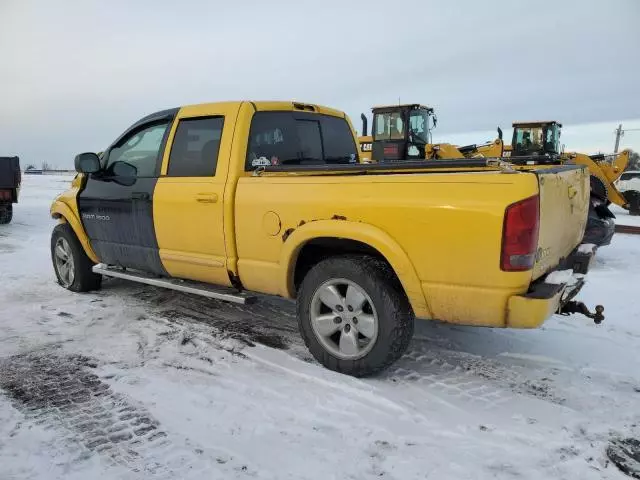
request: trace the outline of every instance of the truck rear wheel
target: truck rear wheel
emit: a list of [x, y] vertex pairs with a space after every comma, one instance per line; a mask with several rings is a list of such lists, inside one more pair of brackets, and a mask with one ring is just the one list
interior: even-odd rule
[[626, 201], [628, 202], [630, 215], [636, 216], [640, 215], [640, 191], [631, 190], [630, 191], [626, 191], [623, 195]]
[[320, 363], [329, 369], [358, 377], [370, 375], [383, 370], [401, 357], [408, 347], [414, 331], [414, 314], [395, 274], [385, 262], [369, 256], [354, 256], [331, 257], [315, 265], [304, 278], [297, 299], [297, 313], [300, 332], [310, 352]]
[[52, 260], [58, 283], [66, 289], [76, 292], [84, 292], [99, 289], [101, 285], [102, 276], [92, 272], [93, 263], [86, 254], [75, 234], [73, 230], [67, 223], [59, 224], [53, 229], [51, 240], [51, 252]]
[[13, 211], [12, 204], [3, 204], [5, 205], [0, 205], [0, 224], [6, 224], [10, 223], [12, 219], [12, 215]]

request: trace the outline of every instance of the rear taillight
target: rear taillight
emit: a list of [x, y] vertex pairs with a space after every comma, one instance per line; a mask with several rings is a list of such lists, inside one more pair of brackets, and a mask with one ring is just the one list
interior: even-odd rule
[[6, 201], [10, 201], [12, 199], [12, 195], [10, 190], [0, 190], [0, 200]]
[[501, 258], [501, 270], [506, 271], [524, 271], [533, 269], [538, 240], [540, 218], [539, 207], [539, 196], [537, 195], [512, 204], [506, 208], [504, 219]]

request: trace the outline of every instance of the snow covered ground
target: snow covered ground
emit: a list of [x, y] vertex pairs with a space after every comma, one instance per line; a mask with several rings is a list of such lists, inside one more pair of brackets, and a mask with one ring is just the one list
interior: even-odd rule
[[469, 328], [419, 321], [409, 353], [387, 372], [375, 378], [360, 380], [326, 371], [311, 360], [299, 337], [291, 303], [268, 298], [249, 308], [114, 280], [105, 281], [103, 290], [89, 294], [73, 294], [56, 285], [49, 257], [49, 234], [54, 223], [47, 214], [53, 196], [67, 187], [70, 178], [25, 176], [21, 201], [15, 208], [14, 223], [0, 228], [0, 479], [131, 479], [144, 478], [225, 479], [246, 478], [269, 479], [627, 479], [607, 458], [606, 449], [612, 440], [640, 436], [640, 304], [637, 300], [640, 276], [640, 236], [616, 234], [611, 246], [601, 249], [580, 298], [590, 305], [604, 303], [607, 320], [598, 327], [585, 317], [554, 317], [542, 328], [532, 331]]
[[627, 211], [620, 207], [616, 205], [612, 205], [610, 208], [616, 217], [615, 221], [617, 224], [626, 225], [636, 226], [640, 226], [640, 216], [631, 216]]

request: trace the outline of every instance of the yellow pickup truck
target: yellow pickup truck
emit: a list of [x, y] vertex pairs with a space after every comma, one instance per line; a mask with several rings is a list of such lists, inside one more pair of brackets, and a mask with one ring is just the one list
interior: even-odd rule
[[554, 313], [583, 312], [598, 321], [603, 318], [601, 308], [591, 314], [583, 304], [572, 300], [580, 289], [593, 253], [588, 245], [579, 246], [587, 218], [590, 176], [583, 166], [565, 166], [535, 171], [475, 159], [385, 164], [360, 164], [357, 139], [349, 118], [340, 111], [316, 105], [288, 102], [240, 102], [193, 105], [157, 112], [133, 124], [100, 155], [86, 152], [75, 157], [77, 174], [70, 189], [53, 200], [51, 215], [58, 220], [50, 241], [53, 265], [59, 284], [77, 293], [99, 288], [105, 275], [240, 303], [255, 301], [255, 292], [296, 299], [300, 332], [314, 357], [330, 369], [361, 377], [382, 370], [400, 357], [410, 344], [415, 317], [476, 326], [535, 328]]

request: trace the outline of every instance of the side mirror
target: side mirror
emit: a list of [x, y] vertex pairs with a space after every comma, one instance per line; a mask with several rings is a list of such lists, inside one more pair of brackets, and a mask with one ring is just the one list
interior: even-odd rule
[[80, 173], [89, 174], [96, 173], [101, 169], [100, 160], [97, 154], [89, 152], [79, 154], [75, 158], [75, 170]]

